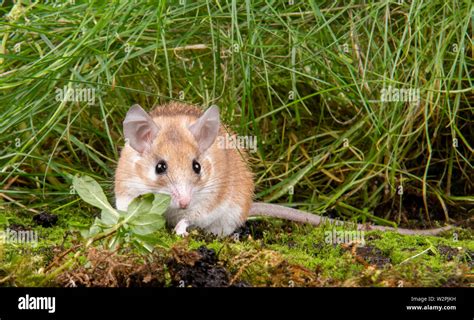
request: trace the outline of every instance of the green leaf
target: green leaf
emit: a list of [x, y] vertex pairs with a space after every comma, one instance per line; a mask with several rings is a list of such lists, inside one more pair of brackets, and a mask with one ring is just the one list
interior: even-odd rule
[[134, 237], [134, 241], [135, 245], [141, 249], [145, 249], [146, 251], [151, 253], [155, 247], [155, 246], [159, 246], [164, 248], [168, 248], [169, 247], [157, 234], [149, 235], [141, 235], [135, 234]]
[[120, 217], [125, 218], [128, 214], [126, 211], [118, 210], [116, 211], [118, 212]]
[[169, 247], [169, 245], [161, 239], [159, 233], [151, 235], [137, 235], [133, 238], [140, 240], [141, 242], [145, 242], [154, 246], [157, 245], [167, 248]]
[[[127, 214], [125, 218], [126, 222], [130, 223], [137, 219], [144, 214], [150, 214], [162, 217], [166, 211], [169, 205], [170, 201], [170, 196], [162, 194], [146, 194], [139, 197], [135, 198], [129, 206]], [[146, 220], [148, 221], [150, 217]], [[143, 224], [143, 221], [140, 222]]]
[[67, 223], [70, 229], [78, 230], [89, 229], [90, 227], [90, 225], [83, 222], [71, 221]]
[[170, 204], [171, 197], [169, 195], [159, 194], [154, 194], [154, 199], [152, 204], [151, 213], [162, 215], [164, 215]]
[[93, 237], [115, 233], [112, 238], [108, 241], [108, 247], [112, 248], [117, 246], [124, 242], [128, 242], [127, 237], [131, 235], [138, 238], [130, 240], [137, 241], [149, 251], [152, 245], [143, 239], [138, 239], [139, 236], [144, 236], [149, 235], [165, 226], [165, 220], [164, 215], [170, 203], [170, 198], [168, 195], [156, 194], [148, 194], [137, 197], [130, 204], [126, 212], [114, 209], [108, 201], [100, 185], [92, 178], [86, 176], [84, 177], [74, 177], [73, 184], [75, 189], [83, 200], [90, 204], [102, 209], [101, 215], [101, 219], [96, 218], [89, 230], [82, 232], [83, 237], [93, 240]]
[[117, 234], [111, 238], [107, 245], [109, 249], [109, 250], [113, 250], [117, 249], [121, 241], [120, 241], [122, 237], [118, 234]]
[[135, 239], [133, 240], [133, 244], [139, 249], [145, 253], [152, 253], [154, 248], [154, 246], [150, 243], [138, 238], [135, 235]]
[[99, 218], [95, 218], [94, 222], [90, 228], [89, 231], [83, 232], [80, 233], [86, 238], [89, 238], [94, 236], [98, 234], [102, 229], [100, 225], [101, 220]]
[[[98, 183], [92, 178], [88, 176], [79, 177], [78, 175], [73, 178], [73, 185], [75, 190], [82, 199], [83, 200], [88, 203], [103, 210], [102, 214], [106, 211], [106, 215], [111, 215], [116, 216], [117, 220], [119, 215], [115, 209], [111, 206], [106, 197], [102, 189]], [[106, 220], [110, 221], [108, 216]]]
[[111, 211], [103, 209], [101, 213], [101, 220], [102, 220], [104, 224], [111, 226], [112, 225], [117, 224], [118, 220], [119, 217], [111, 213]]
[[130, 206], [128, 221], [132, 233], [140, 235], [146, 235], [154, 232], [164, 227], [165, 223], [164, 213], [166, 212], [170, 202], [170, 196], [159, 194], [148, 194], [135, 199]]
[[127, 222], [132, 221], [139, 215], [143, 213], [147, 213], [151, 211], [153, 200], [153, 194], [148, 194], [137, 197], [129, 204], [127, 212], [125, 216], [125, 221]]
[[146, 235], [154, 232], [164, 227], [165, 223], [165, 219], [162, 215], [154, 214], [143, 214], [134, 219], [130, 224], [130, 228], [133, 233], [140, 235]]

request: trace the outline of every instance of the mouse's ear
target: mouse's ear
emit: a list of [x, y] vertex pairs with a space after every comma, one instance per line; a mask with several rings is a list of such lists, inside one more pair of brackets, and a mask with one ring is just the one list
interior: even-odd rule
[[129, 145], [138, 152], [141, 153], [151, 146], [152, 142], [156, 137], [158, 133], [159, 129], [150, 116], [137, 104], [134, 104], [127, 113], [127, 114], [123, 123], [123, 128], [125, 139], [128, 140]]
[[193, 135], [198, 143], [199, 148], [200, 152], [203, 152], [209, 148], [213, 143], [217, 137], [220, 125], [219, 110], [217, 106], [212, 106], [204, 112], [204, 114], [195, 122], [189, 126], [189, 130]]

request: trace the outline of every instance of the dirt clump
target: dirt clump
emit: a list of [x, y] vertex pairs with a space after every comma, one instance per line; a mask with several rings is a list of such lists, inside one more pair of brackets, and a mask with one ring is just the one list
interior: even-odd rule
[[171, 278], [171, 282], [172, 286], [181, 287], [224, 287], [229, 286], [229, 273], [219, 262], [215, 251], [204, 246], [200, 246], [197, 250], [187, 251], [177, 247], [173, 248], [172, 257], [168, 260], [167, 265]]
[[64, 272], [58, 276], [57, 281], [58, 285], [65, 287], [163, 287], [165, 284], [165, 275], [161, 257], [156, 254], [152, 254], [148, 260], [144, 262], [143, 258], [133, 254], [124, 255], [120, 255], [116, 253], [96, 248], [90, 248], [87, 253], [87, 263], [73, 270]]

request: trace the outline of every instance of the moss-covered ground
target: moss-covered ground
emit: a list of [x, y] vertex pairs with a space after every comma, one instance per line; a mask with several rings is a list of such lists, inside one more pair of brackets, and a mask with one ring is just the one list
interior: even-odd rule
[[39, 239], [36, 244], [2, 241], [0, 248], [0, 285], [5, 286], [276, 286], [280, 287], [325, 286], [472, 286], [474, 243], [471, 229], [456, 228], [439, 236], [405, 236], [390, 232], [368, 231], [361, 234], [363, 238], [338, 243], [338, 233], [332, 231], [345, 231], [339, 227], [335, 230], [327, 226], [316, 227], [271, 219], [251, 219], [231, 237], [219, 238], [194, 229], [187, 238], [178, 237], [167, 230], [160, 231], [155, 237], [161, 241], [153, 253], [147, 253], [125, 245], [113, 251], [102, 249], [100, 241], [86, 248], [80, 230], [92, 224], [93, 215], [86, 210], [65, 208], [54, 213], [58, 218], [53, 226], [42, 227], [31, 213], [14, 210], [7, 211], [2, 220], [3, 230], [26, 231], [35, 231]]

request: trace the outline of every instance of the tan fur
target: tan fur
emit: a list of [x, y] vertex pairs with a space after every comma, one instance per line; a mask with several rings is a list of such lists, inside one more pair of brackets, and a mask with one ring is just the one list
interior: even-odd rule
[[[254, 189], [253, 176], [246, 163], [246, 151], [241, 149], [222, 149], [217, 146], [217, 138], [210, 148], [200, 155], [196, 140], [188, 129], [189, 125], [193, 123], [203, 114], [202, 110], [194, 106], [174, 102], [166, 105], [156, 107], [149, 113], [159, 128], [159, 132], [150, 149], [138, 157], [136, 151], [127, 145], [122, 150], [116, 173], [115, 192], [117, 197], [133, 197], [129, 189], [135, 187], [144, 189], [143, 193], [152, 192], [156, 189], [165, 188], [171, 183], [167, 177], [152, 174], [155, 166], [162, 159], [167, 162], [169, 177], [174, 182], [186, 182], [195, 187], [195, 193], [192, 200], [200, 208], [198, 213], [191, 210], [193, 209], [175, 210], [169, 221], [173, 226], [181, 219], [206, 215], [225, 203], [230, 203], [241, 209], [240, 219], [242, 224], [246, 219], [252, 203]], [[201, 165], [201, 176], [195, 174], [192, 169], [192, 159], [198, 160]], [[224, 136], [232, 133], [221, 125], [219, 129], [219, 136]], [[141, 180], [144, 187], [139, 186]]]

